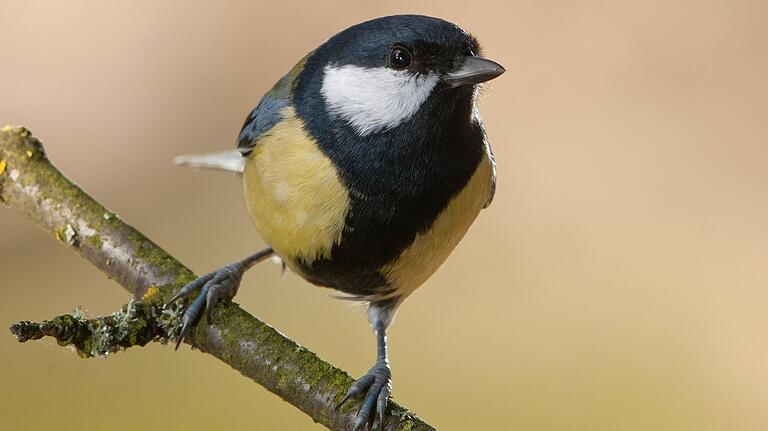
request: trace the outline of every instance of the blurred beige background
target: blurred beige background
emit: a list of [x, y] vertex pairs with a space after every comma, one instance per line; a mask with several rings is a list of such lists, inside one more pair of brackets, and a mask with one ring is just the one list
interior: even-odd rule
[[[340, 29], [375, 16], [413, 11], [450, 19], [478, 36], [488, 55], [509, 69], [484, 95], [481, 108], [499, 163], [499, 189], [493, 206], [482, 215], [445, 267], [404, 306], [390, 333], [395, 398], [441, 429], [582, 430], [768, 430], [768, 95], [768, 2], [626, 1], [370, 2], [130, 2], [0, 0], [0, 123], [25, 124], [45, 142], [52, 161], [88, 191], [198, 272], [208, 271], [263, 246], [245, 212], [238, 179], [231, 175], [174, 168], [169, 161], [177, 154], [232, 148], [244, 116], [272, 84], [304, 54]], [[84, 360], [48, 341], [18, 345], [9, 333], [0, 333], [0, 428], [12, 430], [187, 429], [318, 430], [310, 419], [208, 355], [156, 345], [117, 354], [106, 360]], [[129, 298], [120, 288], [15, 213], [0, 208], [0, 327], [22, 319], [45, 319], [83, 305], [92, 315], [114, 311]], [[244, 307], [355, 376], [365, 371], [374, 357], [374, 340], [361, 311], [290, 275], [281, 279], [277, 266], [263, 265], [249, 273], [237, 299]]]

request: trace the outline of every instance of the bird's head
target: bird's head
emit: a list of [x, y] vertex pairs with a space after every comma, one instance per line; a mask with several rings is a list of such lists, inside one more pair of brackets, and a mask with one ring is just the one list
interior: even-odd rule
[[453, 111], [453, 107], [443, 106], [459, 103], [472, 104], [475, 85], [500, 76], [505, 70], [499, 63], [479, 57], [480, 48], [475, 38], [452, 23], [432, 17], [413, 15], [401, 15], [379, 18], [356, 25], [338, 33], [317, 49], [309, 58], [297, 88], [297, 97], [307, 100], [314, 99], [312, 104], [320, 108], [318, 99], [322, 100], [323, 112], [334, 121], [341, 120], [361, 137], [394, 129], [408, 121], [429, 105], [440, 105], [436, 109]]

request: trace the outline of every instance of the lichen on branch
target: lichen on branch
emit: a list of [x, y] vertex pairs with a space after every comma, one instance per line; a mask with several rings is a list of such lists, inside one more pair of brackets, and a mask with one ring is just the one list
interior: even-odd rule
[[109, 315], [92, 318], [86, 318], [80, 308], [71, 314], [60, 315], [52, 319], [41, 322], [22, 321], [11, 326], [10, 329], [19, 342], [39, 339], [45, 336], [53, 337], [60, 346], [73, 346], [80, 357], [102, 357], [133, 346], [143, 346], [152, 341], [167, 343], [175, 340], [179, 332], [182, 307], [180, 303], [174, 303], [168, 307], [132, 300], [120, 310]]

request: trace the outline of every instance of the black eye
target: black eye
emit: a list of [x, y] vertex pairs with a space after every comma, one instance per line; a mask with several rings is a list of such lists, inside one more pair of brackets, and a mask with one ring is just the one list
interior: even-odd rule
[[392, 69], [400, 70], [409, 67], [412, 61], [412, 57], [410, 52], [404, 48], [399, 46], [395, 46], [391, 51], [389, 57], [389, 64]]

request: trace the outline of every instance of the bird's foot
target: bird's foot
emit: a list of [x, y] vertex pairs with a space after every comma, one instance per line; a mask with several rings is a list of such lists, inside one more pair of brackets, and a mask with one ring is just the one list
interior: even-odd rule
[[187, 299], [199, 288], [199, 292], [192, 302], [187, 306], [181, 319], [182, 327], [176, 345], [176, 350], [205, 310], [208, 323], [212, 323], [214, 306], [223, 300], [231, 300], [236, 294], [244, 273], [248, 269], [247, 262], [242, 261], [231, 264], [202, 276], [184, 286], [170, 299], [169, 304], [181, 298]]
[[354, 382], [344, 397], [336, 406], [337, 409], [343, 405], [348, 399], [359, 394], [366, 393], [365, 399], [356, 417], [353, 430], [358, 431], [366, 429], [373, 429], [374, 419], [377, 415], [379, 419], [378, 428], [383, 431], [384, 415], [391, 392], [391, 370], [386, 360], [379, 360], [366, 374]]

